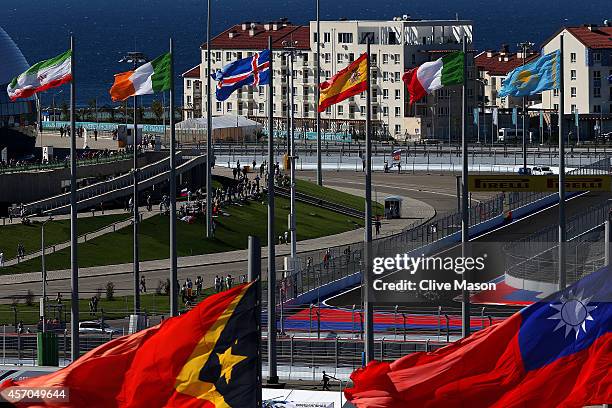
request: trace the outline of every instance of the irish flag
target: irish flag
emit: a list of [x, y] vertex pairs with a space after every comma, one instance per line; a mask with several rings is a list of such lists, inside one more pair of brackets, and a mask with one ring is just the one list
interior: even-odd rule
[[122, 101], [132, 96], [142, 95], [165, 91], [170, 89], [171, 67], [171, 54], [167, 53], [141, 66], [135, 70], [122, 73], [116, 74], [114, 83], [110, 90], [110, 94], [113, 101]]
[[463, 52], [454, 52], [443, 57], [435, 61], [425, 63], [404, 73], [402, 80], [406, 85], [410, 94], [410, 103], [413, 104], [427, 95], [445, 86], [462, 84], [464, 80], [464, 56]]
[[27, 98], [39, 92], [52, 88], [57, 87], [72, 80], [71, 65], [71, 58], [72, 52], [69, 50], [54, 58], [42, 61], [34, 65], [26, 71], [13, 79], [7, 87], [7, 91], [9, 98], [13, 101], [19, 98]]

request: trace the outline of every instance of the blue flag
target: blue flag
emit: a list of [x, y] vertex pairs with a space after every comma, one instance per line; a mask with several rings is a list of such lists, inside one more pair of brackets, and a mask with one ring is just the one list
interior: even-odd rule
[[501, 97], [511, 96], [515, 97], [528, 96], [540, 93], [546, 90], [559, 89], [560, 83], [559, 79], [560, 61], [560, 52], [556, 51], [545, 55], [528, 64], [518, 67], [509, 73], [507, 77], [503, 82], [500, 90], [498, 96]]
[[218, 101], [224, 101], [236, 90], [244, 86], [255, 86], [268, 84], [270, 80], [270, 50], [264, 50], [252, 56], [235, 61], [225, 66], [221, 69], [210, 75], [217, 82], [216, 89], [216, 97]]

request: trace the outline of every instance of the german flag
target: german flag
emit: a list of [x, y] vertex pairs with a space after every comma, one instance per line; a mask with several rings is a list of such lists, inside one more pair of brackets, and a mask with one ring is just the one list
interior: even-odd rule
[[256, 308], [256, 284], [246, 284], [207, 298], [190, 311], [178, 317], [168, 319], [161, 324], [129, 336], [120, 337], [89, 352], [67, 367], [51, 374], [16, 382], [10, 380], [3, 383], [0, 388], [5, 396], [8, 387], [68, 387], [69, 401], [49, 400], [39, 402], [11, 401], [18, 407], [86, 407], [90, 408], [129, 407], [204, 407], [209, 408], [256, 407], [259, 372], [258, 374], [258, 338]]
[[320, 84], [320, 94], [318, 111], [323, 112], [327, 107], [340, 102], [350, 97], [360, 93], [366, 91], [367, 87], [368, 74], [367, 69], [367, 61], [368, 55], [365, 53], [347, 67], [340, 71], [329, 80]]

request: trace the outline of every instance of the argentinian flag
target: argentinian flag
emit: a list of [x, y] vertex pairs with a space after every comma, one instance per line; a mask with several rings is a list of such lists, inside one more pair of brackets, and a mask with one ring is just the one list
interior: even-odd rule
[[504, 81], [498, 95], [500, 97], [512, 96], [516, 97], [533, 95], [548, 90], [555, 89], [559, 89], [560, 80], [559, 76], [560, 70], [560, 51], [544, 55], [528, 64], [519, 67], [510, 72]]

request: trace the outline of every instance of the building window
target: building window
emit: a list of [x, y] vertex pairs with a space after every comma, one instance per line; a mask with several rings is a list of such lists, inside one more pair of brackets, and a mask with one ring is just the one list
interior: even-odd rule
[[348, 62], [353, 62], [354, 60], [354, 53], [349, 53], [348, 56]]
[[372, 113], [375, 117], [378, 113], [378, 111], [377, 106], [373, 106], [372, 109]]
[[325, 53], [324, 56], [324, 62], [326, 63], [330, 63], [331, 61], [331, 54], [329, 53]]
[[338, 53], [337, 56], [337, 62], [338, 64], [342, 64], [344, 61], [344, 54], [340, 53]]
[[330, 115], [331, 113], [331, 107], [327, 107], [325, 111], [325, 114]]
[[229, 51], [227, 51], [225, 57], [226, 61], [228, 62], [232, 60], [232, 53]]
[[600, 98], [601, 96], [601, 87], [594, 87], [593, 89], [594, 97], [596, 98]]
[[308, 97], [309, 92], [309, 88], [307, 87], [303, 87], [303, 95], [304, 97]]
[[571, 87], [570, 90], [570, 94], [572, 98], [576, 97], [577, 91], [576, 92], [576, 87]]
[[553, 89], [553, 95], [554, 97], [558, 97], [559, 95], [559, 89]]
[[571, 107], [571, 113], [575, 113], [576, 111], [577, 106], [574, 104], [572, 104]]
[[401, 115], [401, 108], [399, 107], [395, 107], [395, 117], [400, 117]]
[[390, 31], [388, 35], [388, 44], [394, 45], [395, 44], [399, 44], [399, 42], [397, 38], [396, 33], [392, 31]]
[[395, 134], [401, 134], [401, 125], [397, 124], [394, 128], [395, 128]]
[[237, 105], [238, 113], [241, 114], [242, 114], [243, 110], [243, 104], [242, 102], [238, 102]]
[[366, 107], [364, 106], [360, 106], [360, 113], [362, 116], [365, 115], [366, 111]]
[[395, 100], [400, 100], [401, 96], [401, 91], [399, 90], [395, 90]]
[[593, 105], [593, 112], [596, 113], [601, 113], [601, 105]]
[[308, 104], [304, 104], [303, 110], [304, 114], [308, 115], [309, 113], [309, 106]]
[[599, 52], [594, 52], [593, 55], [593, 61], [596, 63], [600, 63], [601, 61], [601, 53]]
[[192, 101], [192, 99], [190, 95], [187, 95], [187, 104], [190, 105], [191, 105]]
[[216, 102], [216, 110], [217, 112], [221, 112], [222, 110], [222, 102]]
[[258, 92], [259, 96], [263, 96], [264, 94], [264, 87], [262, 86], [258, 86]]
[[572, 80], [576, 80], [576, 70], [571, 70], [570, 73], [570, 79]]
[[338, 43], [342, 43], [349, 44], [353, 42], [353, 34], [351, 33], [338, 33]]
[[553, 106], [553, 109], [556, 111], [560, 110], [559, 109], [559, 104], [555, 103]]
[[386, 87], [384, 90], [383, 88], [383, 99], [385, 100], [389, 99], [389, 91]]
[[339, 105], [337, 111], [337, 112], [339, 116], [343, 116], [344, 112], [343, 106], [341, 105]]
[[331, 34], [328, 32], [324, 32], [323, 41], [323, 42], [327, 43], [331, 41]]
[[232, 112], [233, 108], [232, 106], [232, 102], [227, 102], [226, 107], [227, 112]]
[[236, 55], [236, 59], [242, 59], [242, 52], [237, 52]]
[[575, 63], [576, 61], [576, 53], [571, 53], [570, 56], [570, 61], [571, 63]]
[[384, 73], [383, 71], [383, 82], [388, 82], [389, 78], [389, 73], [385, 71]]
[[384, 118], [385, 117], [387, 117], [389, 112], [388, 111], [388, 107], [384, 106], [382, 110]]
[[273, 107], [273, 112], [276, 112], [277, 110], [276, 104], [274, 102]]
[[382, 54], [382, 62], [383, 64], [387, 64], [389, 60], [389, 55], [387, 54]]
[[258, 106], [258, 110], [260, 114], [263, 114], [264, 112], [264, 103], [259, 103]]
[[395, 82], [399, 82], [400, 80], [400, 72], [395, 72], [394, 74], [394, 78]]
[[600, 81], [601, 79], [601, 71], [593, 71], [593, 80], [596, 81]]
[[[377, 65], [377, 54], [372, 54], [371, 57], [371, 63], [373, 66]], [[612, 72], [611, 73], [612, 75]]]
[[191, 82], [192, 82], [191, 80], [187, 80], [186, 83], [187, 90], [188, 89], [192, 88], [191, 87]]
[[400, 54], [395, 54], [394, 56], [395, 62], [395, 64], [399, 64], [400, 62]]

